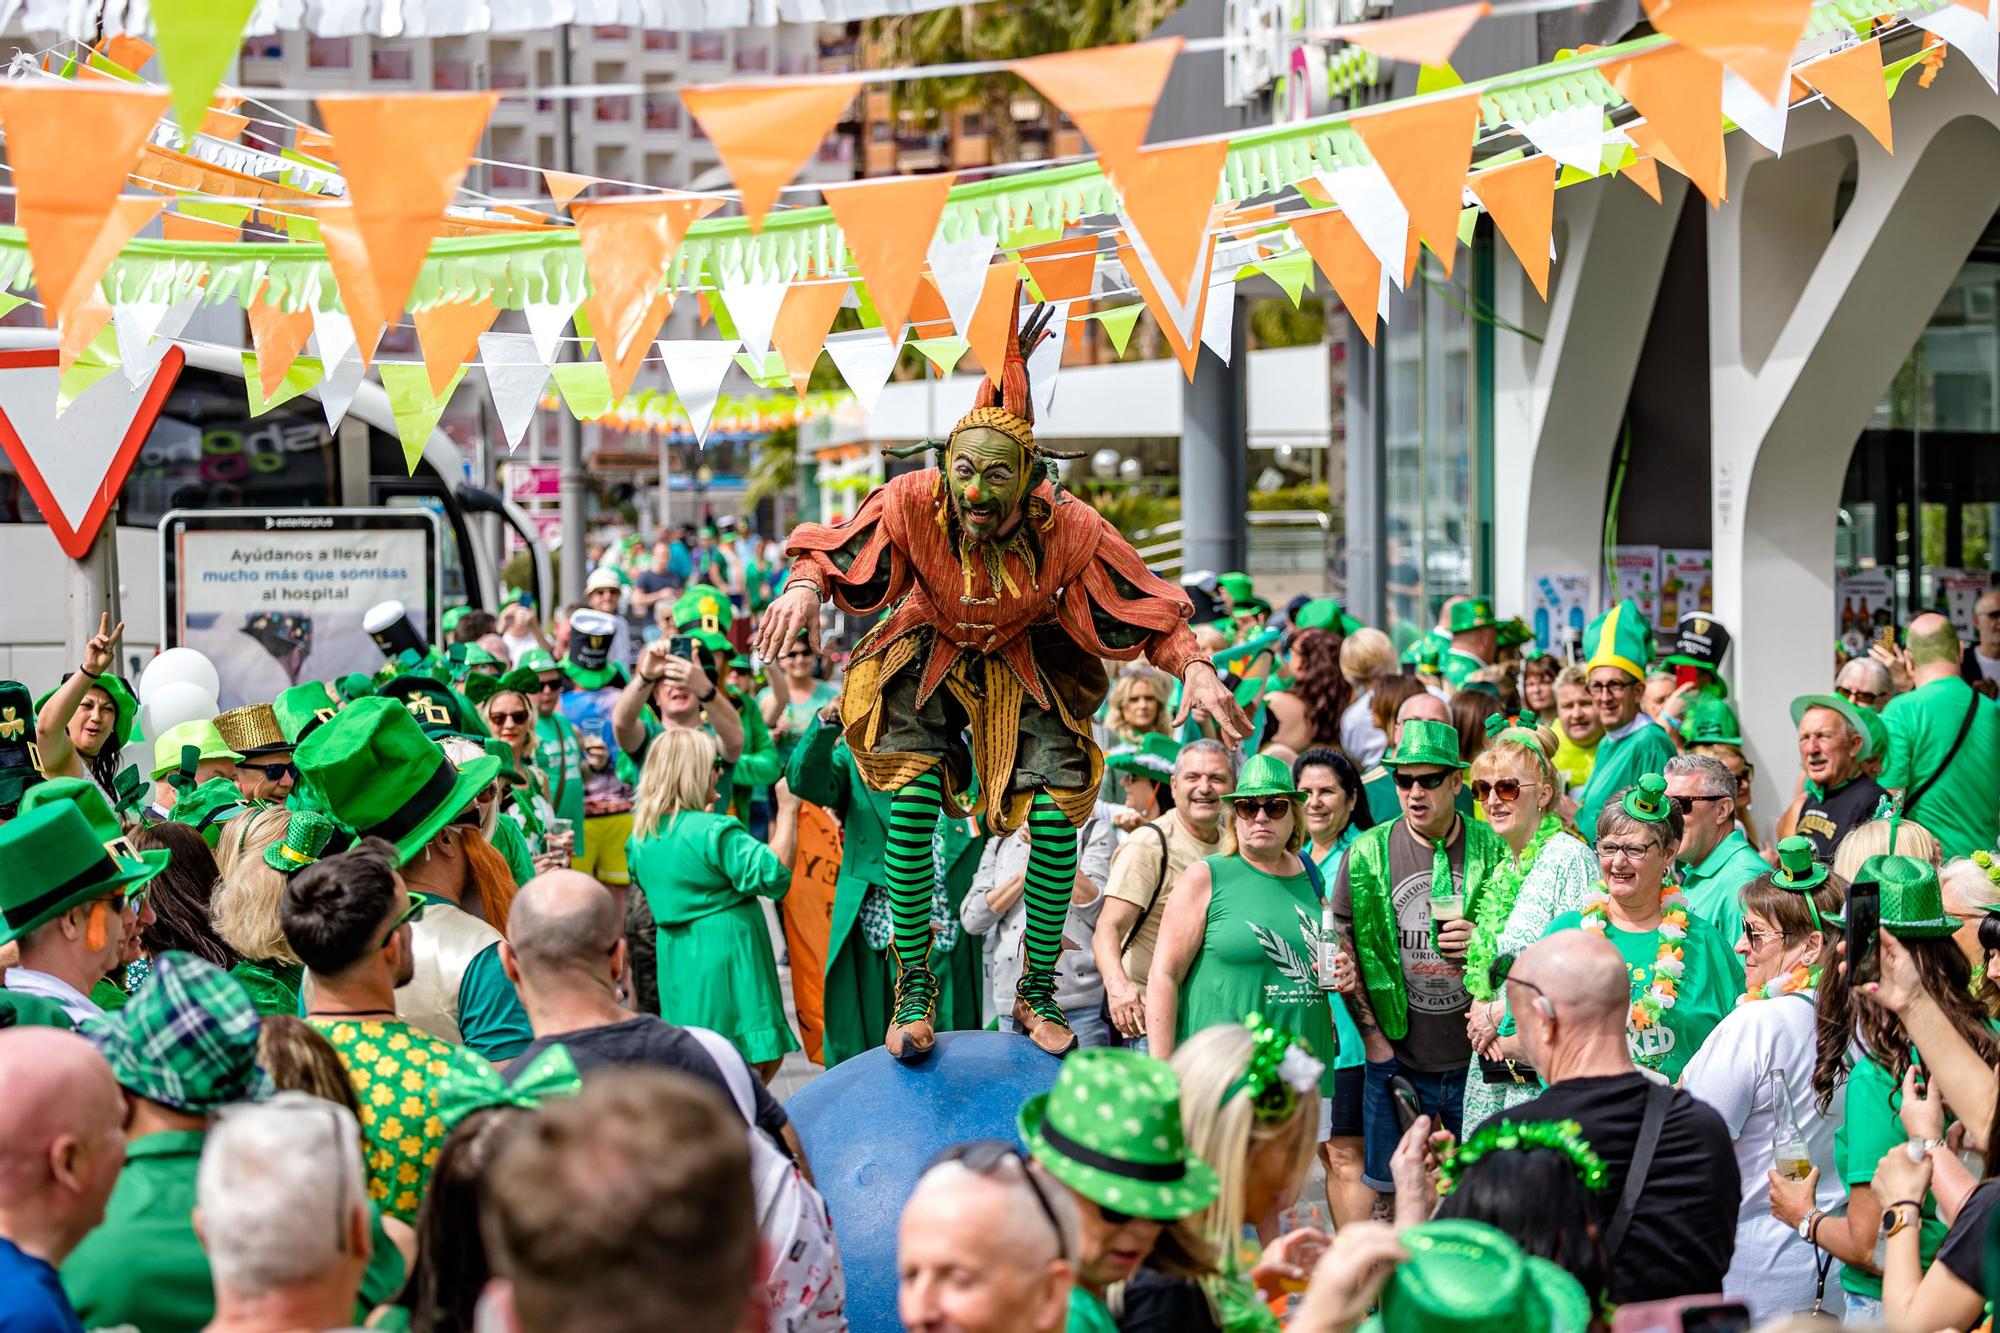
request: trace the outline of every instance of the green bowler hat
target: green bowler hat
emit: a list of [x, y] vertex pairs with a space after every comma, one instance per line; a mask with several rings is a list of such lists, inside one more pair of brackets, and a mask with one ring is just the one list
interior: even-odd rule
[[1362, 622], [1347, 612], [1339, 601], [1333, 598], [1319, 598], [1306, 602], [1292, 619], [1293, 628], [1301, 630], [1314, 629], [1336, 632], [1344, 637], [1350, 636], [1363, 627]]
[[312, 864], [328, 853], [329, 845], [345, 832], [335, 820], [319, 812], [305, 809], [290, 810], [283, 836], [278, 842], [264, 849], [263, 858], [266, 865], [288, 876]]
[[1384, 767], [1393, 768], [1403, 766], [1438, 766], [1457, 769], [1470, 767], [1460, 756], [1458, 733], [1451, 724], [1423, 719], [1412, 719], [1402, 723], [1396, 749], [1380, 761]]
[[[1933, 938], [1953, 935], [1963, 923], [1943, 910], [1940, 886], [1935, 869], [1926, 860], [1890, 854], [1867, 857], [1855, 876], [1855, 885], [1874, 883], [1880, 887], [1880, 927], [1898, 938]], [[1832, 924], [1845, 928], [1844, 913], [1826, 917]]]
[[1380, 1296], [1379, 1313], [1362, 1326], [1365, 1333], [1472, 1333], [1503, 1329], [1513, 1333], [1582, 1333], [1589, 1321], [1590, 1301], [1575, 1279], [1551, 1263], [1539, 1270], [1511, 1238], [1493, 1226], [1466, 1218], [1432, 1221], [1404, 1230], [1399, 1237], [1410, 1257], [1393, 1271]]
[[499, 762], [488, 755], [468, 762], [463, 769], [454, 769], [439, 746], [422, 732], [415, 719], [395, 700], [380, 697], [356, 700], [302, 744], [294, 757], [302, 775], [323, 795], [329, 815], [354, 829], [358, 836], [380, 836], [397, 847], [400, 861], [406, 862], [473, 802], [499, 772]]
[[1616, 668], [1636, 681], [1643, 681], [1646, 675], [1646, 664], [1653, 656], [1653, 636], [1646, 617], [1634, 600], [1628, 598], [1617, 603], [1601, 614], [1586, 627], [1583, 644], [1588, 670], [1606, 666]]
[[671, 612], [676, 632], [690, 635], [708, 649], [726, 653], [733, 650], [726, 634], [733, 622], [734, 612], [727, 596], [711, 585], [696, 584], [689, 587], [675, 603]]
[[1217, 1196], [1220, 1183], [1212, 1166], [1187, 1149], [1182, 1128], [1179, 1080], [1169, 1065], [1153, 1057], [1124, 1049], [1098, 1048], [1076, 1051], [1064, 1061], [1053, 1090], [1029, 1097], [1018, 1112], [1018, 1129], [1032, 1157], [1060, 1181], [1096, 1204], [1120, 1212], [1159, 1221], [1177, 1220], [1206, 1208]]
[[1223, 799], [1282, 797], [1296, 801], [1303, 799], [1304, 793], [1294, 786], [1289, 767], [1271, 755], [1256, 755], [1246, 762], [1239, 774], [1236, 789]]
[[1106, 768], [1162, 782], [1170, 781], [1181, 749], [1180, 743], [1171, 737], [1155, 733], [1142, 734], [1138, 744], [1119, 746], [1105, 753], [1104, 760]]
[[1449, 609], [1449, 629], [1453, 634], [1470, 632], [1499, 625], [1491, 600], [1483, 597], [1471, 597], [1454, 602]]
[[0, 863], [8, 866], [8, 873], [0, 876], [0, 944], [10, 943], [74, 907], [117, 892], [128, 892], [154, 878], [166, 866], [167, 852], [144, 853], [139, 859], [128, 860], [112, 855], [75, 802], [64, 800], [44, 804], [0, 825]]

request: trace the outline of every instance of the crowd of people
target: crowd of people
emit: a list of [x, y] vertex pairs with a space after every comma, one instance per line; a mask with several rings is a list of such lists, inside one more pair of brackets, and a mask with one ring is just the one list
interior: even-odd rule
[[[953, 1145], [924, 1169], [899, 1228], [900, 1318], [912, 1330], [1265, 1330], [1607, 1327], [1619, 1307], [1660, 1301], [1763, 1321], [1807, 1311], [1895, 1330], [1974, 1329], [1987, 1317], [1993, 1121], [2000, 1094], [2000, 716], [1977, 649], [1932, 613], [1793, 704], [1799, 767], [1790, 805], [1759, 830], [1717, 623], [1690, 616], [1665, 648], [1629, 602], [1592, 623], [1581, 663], [1554, 663], [1476, 597], [1449, 602], [1434, 633], [1402, 650], [1325, 598], [1273, 608], [1238, 574], [1189, 579], [1193, 633], [1251, 725], [1242, 741], [1153, 665], [1109, 661], [1101, 788], [1081, 820], [939, 821], [922, 863], [935, 1031], [1007, 1028], [1027, 967], [1036, 850], [1065, 847], [1051, 996], [1073, 1045], [1018, 1115], [1018, 1140]], [[791, 890], [802, 809], [812, 806], [843, 833], [817, 1016], [825, 1066], [866, 1055], [897, 1022], [897, 798], [866, 782], [842, 716], [841, 655], [801, 632], [754, 656], [751, 592], [691, 581], [663, 542], [649, 589], [662, 634], [627, 623], [628, 588], [542, 623], [526, 606], [454, 614], [446, 644], [155, 737], [144, 777], [123, 763], [138, 713], [108, 622], [52, 691], [1, 684], [0, 835], [0, 1329], [615, 1329], [678, 1319], [697, 1329], [847, 1327], [838, 1225], [771, 1080], [800, 1047], [774, 905]]]

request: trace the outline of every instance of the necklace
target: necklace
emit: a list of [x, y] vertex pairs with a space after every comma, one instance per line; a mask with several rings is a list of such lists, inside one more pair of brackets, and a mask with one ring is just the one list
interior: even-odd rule
[[[1685, 896], [1677, 885], [1663, 885], [1660, 898], [1661, 920], [1656, 930], [1660, 942], [1645, 990], [1632, 1001], [1627, 1024], [1635, 1033], [1661, 1024], [1665, 1010], [1675, 1005], [1678, 983], [1685, 971], [1684, 954], [1679, 942], [1687, 938], [1688, 916]], [[1600, 882], [1585, 896], [1582, 912], [1582, 927], [1603, 934], [1609, 930], [1610, 895]], [[1626, 965], [1635, 986], [1640, 982], [1639, 970]], [[1647, 1056], [1637, 1057], [1641, 1063], [1653, 1063]]]
[[1739, 999], [1738, 1005], [1818, 988], [1821, 978], [1821, 969], [1800, 963], [1786, 973], [1747, 993]]
[[1469, 944], [1464, 971], [1466, 989], [1478, 1001], [1489, 1001], [1495, 996], [1489, 981], [1489, 969], [1498, 952], [1498, 939], [1508, 923], [1518, 893], [1548, 841], [1562, 830], [1560, 820], [1553, 815], [1544, 814], [1531, 841], [1518, 857], [1503, 858], [1490, 880], [1475, 921], [1475, 932]]

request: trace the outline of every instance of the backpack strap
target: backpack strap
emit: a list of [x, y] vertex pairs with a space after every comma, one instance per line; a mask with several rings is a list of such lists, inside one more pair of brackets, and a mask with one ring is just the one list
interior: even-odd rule
[[1149, 822], [1143, 827], [1150, 829], [1160, 842], [1160, 858], [1159, 869], [1154, 888], [1140, 914], [1121, 942], [1120, 949], [1121, 955], [1129, 949], [1153, 911], [1165, 881], [1169, 858], [1167, 833], [1157, 823]]
[[1646, 1101], [1638, 1137], [1619, 1203], [1606, 1232], [1605, 1251], [1608, 1259], [1615, 1263], [1619, 1250], [1632, 1222], [1638, 1202], [1643, 1193], [1661, 1134], [1665, 1114], [1675, 1091], [1667, 1084], [1649, 1082]]
[[690, 1026], [682, 1029], [695, 1038], [719, 1069], [733, 1101], [747, 1126], [756, 1126], [756, 1109], [748, 1064], [732, 1043], [719, 1033], [703, 1028]]

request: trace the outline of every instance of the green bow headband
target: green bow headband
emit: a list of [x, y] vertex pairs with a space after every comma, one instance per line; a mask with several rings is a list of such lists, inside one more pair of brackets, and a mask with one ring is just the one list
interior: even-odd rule
[[1600, 1193], [1609, 1185], [1606, 1165], [1581, 1135], [1581, 1125], [1575, 1120], [1558, 1121], [1517, 1123], [1490, 1121], [1464, 1143], [1444, 1150], [1439, 1165], [1438, 1194], [1448, 1195], [1468, 1169], [1489, 1152], [1543, 1150], [1557, 1151], [1570, 1159], [1587, 1191]]
[[1243, 1074], [1228, 1084], [1218, 1105], [1226, 1105], [1238, 1092], [1249, 1091], [1256, 1119], [1265, 1124], [1285, 1123], [1296, 1111], [1300, 1096], [1316, 1092], [1324, 1064], [1295, 1043], [1294, 1037], [1267, 1024], [1258, 1011], [1245, 1016], [1244, 1024], [1252, 1033], [1252, 1055]]
[[1485, 721], [1485, 734], [1489, 742], [1496, 740], [1505, 732], [1511, 729], [1519, 729], [1532, 734], [1539, 725], [1539, 720], [1535, 712], [1529, 709], [1523, 709], [1511, 720], [1506, 714], [1498, 712], [1489, 714]]
[[496, 1068], [483, 1062], [454, 1064], [433, 1089], [434, 1110], [449, 1132], [476, 1111], [504, 1107], [532, 1110], [550, 1098], [575, 1095], [581, 1089], [581, 1077], [569, 1052], [559, 1044], [549, 1046], [535, 1056], [510, 1084]]
[[1662, 823], [1670, 817], [1672, 805], [1667, 797], [1665, 777], [1656, 773], [1645, 773], [1625, 791], [1620, 805], [1630, 817], [1643, 823]]

